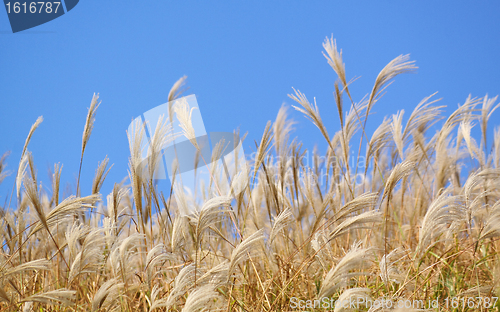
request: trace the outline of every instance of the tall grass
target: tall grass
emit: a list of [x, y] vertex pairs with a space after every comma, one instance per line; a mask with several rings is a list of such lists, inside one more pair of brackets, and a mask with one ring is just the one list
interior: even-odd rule
[[[326, 59], [339, 77], [334, 89], [341, 129], [327, 129], [316, 102], [311, 103], [298, 89], [290, 97], [297, 103], [294, 108], [305, 115], [319, 130], [328, 146], [324, 155], [314, 150], [311, 163], [303, 161], [309, 153], [298, 140], [290, 138], [294, 123], [289, 117], [286, 106], [280, 109], [274, 122], [268, 123], [256, 148], [256, 156], [250, 162], [254, 169], [240, 180], [245, 191], [235, 197], [215, 191], [195, 213], [185, 217], [178, 209], [193, 202], [182, 195], [180, 203], [174, 200], [171, 192], [164, 194], [153, 180], [158, 161], [153, 159], [147, 164], [148, 175], [142, 175], [140, 147], [144, 134], [139, 131], [128, 133], [130, 146], [130, 174], [128, 184], [116, 183], [110, 195], [101, 194], [100, 190], [109, 170], [107, 158], [98, 164], [91, 191], [87, 195], [77, 187], [77, 195], [59, 200], [59, 189], [62, 166], [55, 164], [51, 193], [40, 189], [28, 143], [42, 119], [38, 119], [29, 132], [16, 175], [15, 208], [3, 207], [0, 222], [0, 311], [289, 311], [296, 300], [312, 300], [326, 297], [341, 300], [363, 298], [394, 300], [438, 300], [440, 307], [434, 310], [447, 311], [445, 298], [497, 297], [500, 290], [499, 241], [500, 227], [500, 129], [495, 129], [492, 146], [488, 144], [489, 120], [499, 105], [495, 105], [496, 98], [469, 98], [449, 116], [443, 116], [443, 106], [438, 106], [434, 95], [424, 98], [404, 122], [404, 110], [385, 119], [372, 134], [365, 132], [370, 112], [394, 77], [417, 68], [408, 56], [398, 56], [382, 69], [367, 97], [356, 103], [351, 95], [342, 56], [333, 40], [327, 39], [324, 44]], [[159, 121], [153, 144], [155, 159], [172, 136], [171, 120]], [[98, 96], [94, 96], [86, 120], [79, 159], [81, 168], [98, 106]], [[185, 136], [197, 146], [191, 126], [189, 107], [173, 107], [169, 110], [180, 116]], [[185, 81], [184, 77], [175, 83], [169, 95], [169, 102], [179, 97]], [[479, 144], [470, 131], [478, 123], [481, 134]], [[5, 154], [0, 160], [0, 183], [5, 176]], [[460, 305], [455, 311], [481, 311], [485, 306], [472, 308]], [[359, 146], [354, 163], [351, 149], [353, 144]], [[357, 132], [361, 134], [359, 143], [353, 140]], [[383, 311], [374, 307], [361, 310]]]

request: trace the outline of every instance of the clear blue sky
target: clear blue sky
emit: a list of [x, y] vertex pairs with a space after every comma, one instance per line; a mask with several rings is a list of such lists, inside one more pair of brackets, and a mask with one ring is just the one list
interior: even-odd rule
[[[26, 135], [38, 116], [43, 115], [44, 121], [33, 136], [29, 149], [33, 152], [40, 179], [49, 187], [47, 169], [57, 162], [63, 163], [62, 182], [76, 185], [83, 129], [87, 110], [94, 92], [99, 92], [102, 101], [83, 164], [82, 194], [88, 194], [97, 164], [107, 155], [114, 165], [102, 191], [106, 196], [114, 183], [126, 178], [129, 152], [125, 131], [133, 118], [158, 105], [165, 103], [171, 85], [184, 74], [188, 76], [189, 93], [196, 94], [207, 131], [231, 131], [238, 127], [249, 134], [245, 143], [246, 153], [254, 151], [253, 141], [259, 139], [268, 120], [273, 120], [282, 103], [294, 104], [287, 96], [295, 86], [311, 99], [315, 96], [323, 117], [332, 135], [339, 127], [332, 91], [336, 76], [321, 53], [324, 39], [333, 35], [343, 52], [348, 79], [361, 76], [351, 87], [356, 101], [368, 93], [379, 71], [395, 56], [409, 53], [419, 68], [416, 74], [400, 76], [373, 110], [376, 114], [369, 121], [370, 132], [384, 117], [405, 108], [406, 118], [421, 99], [437, 91], [445, 104], [452, 108], [463, 102], [469, 93], [476, 97], [500, 94], [500, 1], [490, 1], [265, 1], [149, 1], [117, 0], [95, 1], [82, 0], [71, 12], [48, 23], [17, 34], [11, 34], [6, 12], [0, 8], [0, 64], [1, 72], [0, 153], [11, 150], [7, 168], [13, 173], [0, 187], [0, 207], [10, 192]], [[296, 111], [291, 116], [299, 122], [295, 134], [310, 148], [317, 144], [324, 148], [324, 143], [317, 129]], [[499, 124], [500, 112], [493, 115], [492, 125]]]

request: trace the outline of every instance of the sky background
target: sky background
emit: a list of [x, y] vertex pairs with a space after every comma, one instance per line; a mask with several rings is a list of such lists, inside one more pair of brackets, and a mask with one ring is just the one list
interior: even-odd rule
[[[189, 94], [196, 94], [207, 132], [238, 129], [248, 133], [244, 146], [247, 155], [255, 151], [254, 139], [259, 141], [268, 120], [274, 120], [281, 104], [294, 105], [288, 96], [294, 87], [305, 93], [310, 100], [315, 98], [331, 136], [340, 128], [332, 93], [336, 76], [321, 52], [325, 38], [333, 36], [342, 50], [348, 79], [360, 77], [350, 88], [356, 102], [369, 92], [378, 73], [387, 63], [400, 54], [409, 54], [419, 68], [416, 73], [397, 77], [382, 100], [377, 103], [368, 122], [368, 134], [375, 129], [385, 116], [394, 114], [402, 108], [406, 111], [404, 122], [421, 99], [437, 91], [450, 112], [470, 94], [477, 97], [500, 94], [500, 1], [494, 1], [289, 1], [153, 1], [123, 0], [89, 1], [82, 0], [75, 8], [60, 18], [23, 32], [12, 34], [5, 10], [0, 9], [0, 154], [11, 150], [7, 168], [13, 174], [0, 185], [0, 207], [10, 194], [25, 138], [37, 117], [43, 115], [44, 120], [33, 136], [28, 149], [33, 153], [39, 176], [46, 188], [51, 188], [47, 170], [58, 162], [62, 164], [62, 191], [68, 182], [75, 191], [85, 118], [93, 93], [99, 93], [102, 101], [84, 159], [81, 184], [82, 195], [89, 195], [96, 166], [107, 155], [114, 165], [102, 189], [104, 196], [110, 192], [113, 184], [126, 177], [129, 153], [126, 130], [132, 119], [165, 102], [172, 84], [183, 75], [188, 75]], [[326, 146], [317, 128], [300, 114], [290, 109], [290, 116], [297, 122], [295, 134], [309, 149], [317, 144], [323, 152]], [[500, 124], [500, 111], [492, 115], [491, 126]]]

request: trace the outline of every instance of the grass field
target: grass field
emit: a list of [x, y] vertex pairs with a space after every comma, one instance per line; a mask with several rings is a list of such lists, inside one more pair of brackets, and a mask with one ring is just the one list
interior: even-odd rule
[[[286, 106], [281, 108], [274, 122], [269, 122], [249, 164], [251, 171], [237, 179], [243, 191], [235, 195], [230, 186], [222, 187], [215, 171], [212, 184], [204, 186], [205, 202], [190, 216], [181, 216], [172, 192], [161, 192], [150, 174], [159, 168], [155, 157], [151, 157], [146, 168], [140, 167], [142, 132], [128, 133], [130, 146], [130, 176], [126, 184], [116, 183], [111, 194], [100, 194], [109, 167], [107, 158], [96, 169], [91, 194], [78, 188], [75, 196], [59, 198], [61, 166], [54, 166], [51, 193], [41, 190], [28, 144], [42, 119], [38, 119], [29, 131], [15, 177], [10, 207], [2, 209], [0, 232], [0, 311], [349, 311], [409, 311], [427, 309], [434, 311], [500, 311], [500, 304], [496, 300], [500, 291], [499, 241], [500, 229], [500, 128], [488, 129], [489, 120], [498, 106], [495, 98], [468, 98], [449, 116], [443, 116], [444, 109], [434, 95], [422, 100], [403, 122], [403, 111], [387, 117], [373, 133], [366, 133], [367, 118], [394, 77], [417, 68], [408, 56], [399, 56], [384, 67], [366, 97], [357, 102], [351, 96], [342, 57], [334, 41], [324, 41], [325, 57], [338, 77], [334, 91], [340, 129], [326, 129], [316, 103], [297, 90], [289, 97], [296, 102], [294, 108], [304, 114], [318, 129], [329, 147], [325, 154], [304, 149], [299, 140], [291, 138], [294, 122], [288, 118]], [[80, 164], [92, 133], [99, 102], [94, 94], [84, 128]], [[150, 146], [156, 156], [171, 138], [168, 121], [156, 127], [159, 134]], [[173, 107], [186, 136], [195, 144], [189, 114]], [[169, 102], [180, 97], [184, 81], [184, 77], [171, 88]], [[0, 160], [0, 183], [5, 176], [6, 153]], [[480, 136], [471, 135], [473, 126], [479, 128]]]

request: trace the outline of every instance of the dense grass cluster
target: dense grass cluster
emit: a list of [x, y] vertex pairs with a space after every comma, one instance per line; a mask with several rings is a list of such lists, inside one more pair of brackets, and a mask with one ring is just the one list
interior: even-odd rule
[[[146, 169], [140, 165], [142, 133], [128, 133], [131, 153], [129, 184], [116, 183], [110, 195], [102, 195], [100, 190], [108, 171], [108, 158], [98, 165], [90, 194], [78, 189], [75, 196], [59, 199], [61, 166], [55, 165], [51, 193], [41, 189], [28, 145], [32, 135], [43, 119], [38, 119], [28, 134], [17, 171], [10, 206], [2, 208], [0, 223], [0, 311], [254, 311], [325, 310], [321, 307], [297, 307], [298, 300], [332, 299], [415, 300], [437, 300], [441, 306], [436, 311], [455, 310], [446, 304], [446, 298], [492, 298], [500, 292], [499, 242], [500, 226], [500, 130], [496, 128], [492, 141], [487, 138], [489, 120], [496, 107], [496, 98], [468, 98], [447, 118], [432, 96], [424, 98], [403, 124], [403, 110], [385, 119], [372, 134], [365, 131], [370, 112], [394, 77], [417, 68], [406, 56], [399, 56], [381, 70], [370, 93], [358, 103], [352, 99], [341, 54], [332, 39], [324, 42], [325, 58], [338, 76], [334, 92], [340, 124], [336, 133], [325, 127], [316, 104], [311, 103], [298, 89], [291, 97], [297, 104], [295, 108], [312, 121], [327, 142], [328, 148], [323, 156], [316, 149], [311, 153], [290, 137], [294, 122], [288, 118], [286, 107], [281, 108], [274, 123], [269, 122], [249, 164], [253, 169], [238, 181], [245, 189], [235, 196], [218, 188], [217, 178], [203, 191], [207, 198], [194, 215], [182, 216], [172, 193], [160, 191], [152, 176], [140, 170], [157, 170], [157, 160], [150, 160]], [[89, 110], [82, 140], [80, 168], [98, 107], [98, 97], [94, 96]], [[154, 155], [159, 155], [170, 135], [167, 121], [159, 127], [152, 146]], [[184, 81], [184, 77], [171, 88], [169, 102], [180, 97]], [[455, 311], [485, 311], [487, 305], [477, 303], [473, 308], [460, 302]], [[189, 114], [183, 118], [177, 112], [186, 136], [191, 139]], [[5, 156], [0, 159], [0, 183], [5, 175]], [[365, 311], [394, 310], [383, 306], [361, 308]], [[481, 139], [470, 134], [475, 124], [480, 128]], [[330, 310], [350, 310], [339, 305]], [[312, 161], [303, 161], [308, 154]]]

